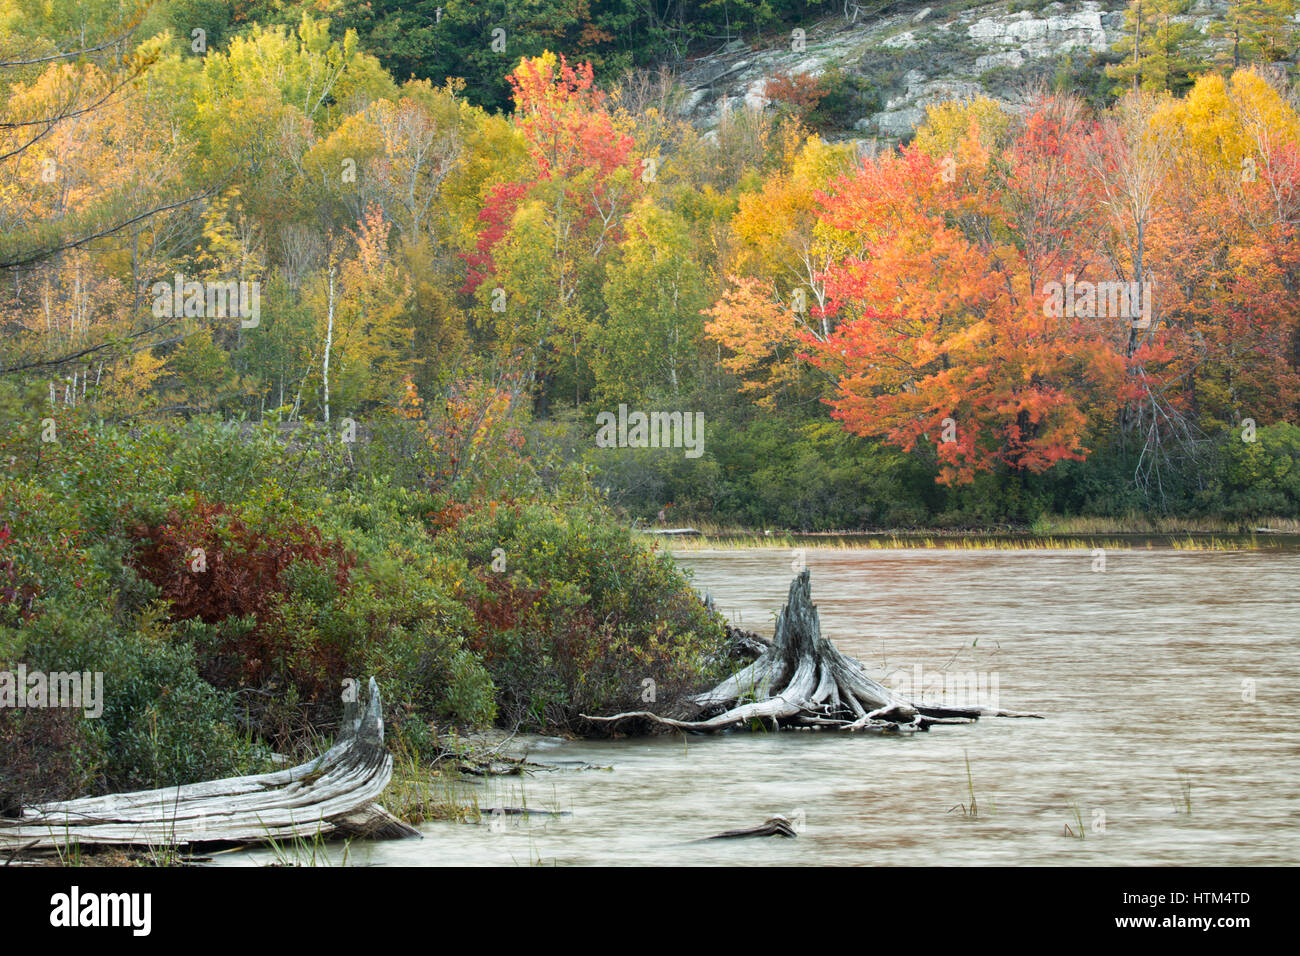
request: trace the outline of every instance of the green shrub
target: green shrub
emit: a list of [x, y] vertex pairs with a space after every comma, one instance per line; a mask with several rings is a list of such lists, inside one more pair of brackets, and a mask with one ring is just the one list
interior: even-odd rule
[[[268, 751], [249, 740], [236, 726], [237, 711], [233, 695], [216, 690], [200, 678], [192, 649], [175, 640], [171, 630], [158, 613], [147, 613], [125, 629], [103, 613], [52, 608], [23, 626], [25, 650], [21, 660], [29, 670], [98, 672], [103, 674], [103, 714], [93, 719], [78, 711], [69, 715], [77, 730], [71, 736], [51, 742], [45, 757], [54, 765], [70, 767], [66, 786], [58, 796], [70, 796], [85, 789], [128, 790], [166, 786], [254, 771], [267, 766]], [[0, 667], [11, 670], [20, 660], [0, 660]]]
[[835, 66], [818, 77], [821, 96], [803, 119], [810, 128], [820, 133], [836, 132], [851, 129], [858, 119], [878, 111], [882, 108], [879, 88], [874, 88], [861, 74]]
[[666, 554], [649, 548], [630, 531], [590, 508], [562, 510], [552, 505], [513, 503], [469, 514], [456, 528], [445, 531], [437, 541], [465, 559], [474, 573], [468, 585], [478, 628], [470, 646], [480, 653], [497, 689], [500, 713], [507, 722], [533, 729], [580, 729], [579, 714], [643, 708], [652, 695], [656, 704], [669, 706], [712, 676], [710, 663], [724, 639], [720, 621], [705, 610], [697, 595]]
[[1243, 440], [1241, 427], [1236, 428], [1225, 437], [1223, 445], [1224, 467], [1222, 512], [1229, 517], [1243, 520], [1275, 515], [1291, 515], [1300, 512], [1300, 427], [1286, 423], [1279, 423], [1258, 428], [1253, 442]]

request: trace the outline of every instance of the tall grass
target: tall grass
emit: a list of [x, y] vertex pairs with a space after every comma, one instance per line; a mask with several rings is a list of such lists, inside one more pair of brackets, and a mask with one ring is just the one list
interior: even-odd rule
[[[869, 531], [842, 531], [800, 533], [801, 541], [813, 537], [838, 538], [868, 535], [904, 538], [931, 537], [996, 537], [1008, 535], [1039, 537], [1122, 534], [1127, 535], [1240, 535], [1261, 532], [1300, 534], [1300, 518], [1277, 516], [1245, 521], [1236, 521], [1215, 517], [1193, 516], [1177, 516], [1131, 513], [1123, 516], [1075, 516], [1043, 515], [1026, 525], [999, 525], [995, 527], [954, 529], [924, 528], [909, 529], [887, 528]], [[787, 529], [757, 530], [751, 527], [695, 522], [690, 525], [707, 538], [749, 539], [789, 538], [792, 533]], [[665, 540], [688, 541], [687, 537], [667, 536]]]
[[[275, 857], [276, 862], [270, 865], [281, 867], [330, 867], [335, 865], [328, 851], [328, 842], [319, 829], [309, 838], [299, 835], [292, 836], [283, 842], [272, 837], [268, 832], [267, 843]], [[339, 865], [346, 868], [349, 864], [350, 846], [351, 840], [344, 840], [343, 850]]]
[[1086, 836], [1086, 832], [1082, 817], [1081, 809], [1077, 803], [1073, 803], [1070, 807], [1073, 813], [1075, 821], [1075, 826], [1071, 827], [1068, 823], [1064, 825], [1064, 830], [1063, 835], [1083, 840]]
[[[974, 788], [972, 771], [968, 751], [965, 756], [965, 766], [968, 785], [968, 803], [960, 803], [950, 808], [948, 812], [960, 809], [964, 817], [974, 818], [980, 816], [980, 809]], [[989, 799], [990, 815], [996, 815], [996, 805]]]
[[[476, 791], [461, 784], [454, 758], [455, 750], [448, 751], [427, 763], [415, 749], [406, 745], [403, 738], [395, 740], [393, 776], [382, 798], [383, 805], [398, 818], [413, 826], [428, 821], [475, 822], [481, 818]], [[442, 764], [444, 756], [450, 759]]]
[[1152, 532], [1151, 537], [1132, 540], [1083, 534], [1076, 536], [1040, 536], [1032, 534], [1007, 534], [995, 535], [976, 533], [955, 536], [931, 534], [892, 534], [876, 536], [837, 536], [781, 534], [765, 535], [727, 535], [714, 537], [674, 538], [664, 546], [676, 553], [740, 549], [802, 550], [828, 552], [904, 550], [989, 551], [1008, 552], [1046, 550], [1068, 551], [1101, 548], [1112, 551], [1172, 549], [1182, 551], [1254, 551], [1295, 546], [1284, 539], [1252, 533], [1238, 537], [1192, 534], [1176, 535]]

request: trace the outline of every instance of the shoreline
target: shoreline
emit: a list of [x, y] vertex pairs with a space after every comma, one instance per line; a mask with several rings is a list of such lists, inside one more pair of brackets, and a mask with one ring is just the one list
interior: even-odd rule
[[835, 550], [1070, 550], [1102, 548], [1116, 550], [1253, 551], [1300, 551], [1300, 532], [1261, 527], [1251, 531], [1149, 531], [1109, 530], [1043, 533], [1025, 529], [1012, 530], [958, 531], [947, 529], [846, 532], [749, 531], [733, 530], [654, 536], [664, 541], [664, 549], [677, 552], [749, 548]]

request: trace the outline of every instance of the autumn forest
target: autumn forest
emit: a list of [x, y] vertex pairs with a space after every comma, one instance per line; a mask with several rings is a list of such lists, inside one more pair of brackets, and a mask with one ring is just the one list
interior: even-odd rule
[[[1043, 87], [1015, 109], [986, 99], [935, 105], [913, 139], [902, 146], [822, 138], [806, 120], [818, 100], [815, 78], [778, 78], [765, 110], [739, 104], [711, 131], [681, 121], [671, 73], [641, 68], [600, 84], [590, 64], [558, 50], [514, 60], [499, 54], [510, 110], [475, 107], [462, 79], [398, 81], [356, 37], [306, 13], [292, 26], [245, 25], [217, 46], [167, 30], [146, 37], [126, 12], [108, 3], [99, 13], [104, 36], [77, 56], [60, 52], [58, 29], [12, 10], [7, 45], [1, 260], [6, 283], [1, 388], [94, 420], [209, 416], [250, 421], [371, 421], [437, 406], [441, 415], [522, 427], [555, 454], [585, 461], [616, 507], [644, 520], [664, 510], [722, 524], [820, 529], [1031, 521], [1041, 513], [1186, 512], [1246, 517], [1294, 513], [1297, 400], [1298, 117], [1287, 90], [1257, 68], [1208, 70], [1180, 95], [1140, 85], [1100, 107]], [[708, 443], [699, 462], [663, 452], [607, 455], [591, 441], [596, 414], [619, 407], [707, 412]], [[254, 288], [258, 313], [208, 315], [184, 285]]]
[[[824, 801], [827, 777], [765, 751], [731, 769], [766, 798], [803, 780], [852, 836], [799, 841], [810, 852], [911, 850], [921, 830], [940, 842], [989, 838], [969, 860], [1056, 860], [1059, 801], [1155, 772], [1150, 742], [1109, 743], [1161, 719], [1160, 742], [1191, 734], [1171, 775], [1221, 758], [1223, 733], [1279, 735], [1271, 711], [1250, 707], [1289, 666], [1288, 552], [1300, 527], [1300, 113], [1295, 0], [1228, 0], [1200, 27], [1188, 0], [1085, 6], [1093, 44], [987, 95], [925, 96], [902, 136], [872, 126], [899, 87], [930, 90], [907, 65], [951, 56], [973, 31], [1064, 21], [1062, 3], [868, 5], [815, 0], [419, 0], [0, 0], [0, 834], [37, 803], [198, 783], [264, 774], [311, 789], [322, 752], [367, 766], [365, 806], [331, 805], [330, 824], [364, 811], [383, 828], [487, 822], [485, 780], [533, 773], [500, 750], [515, 735], [549, 735], [544, 747], [650, 731], [777, 730], [901, 732], [1018, 713], [980, 705], [920, 709], [868, 675], [868, 666], [970, 667], [1071, 719], [1012, 722], [1028, 763], [993, 765], [959, 726], [897, 790], [877, 749], [841, 778], [881, 786]], [[611, 802], [641, 819], [591, 832], [602, 853], [614, 830], [662, 842], [613, 859], [664, 860], [671, 823], [696, 854], [705, 800], [696, 750], [677, 741], [617, 758], [643, 761], [640, 779], [609, 774]], [[799, 43], [839, 49], [891, 17], [896, 34], [826, 70], [777, 70], [737, 98], [684, 75]], [[1228, 846], [1145, 783], [1116, 828], [1165, 813], [1174, 845]], [[975, 785], [1032, 780], [993, 829], [977, 826]], [[48, 703], [44, 675], [92, 675], [104, 692], [93, 706]], [[1253, 786], [1194, 820], [1253, 818], [1279, 847]], [[1226, 780], [1287, 771], [1284, 757], [1256, 756]], [[643, 802], [683, 778], [695, 803]], [[557, 770], [611, 770], [599, 748]], [[1166, 864], [1126, 835], [1107, 846]], [[696, 571], [751, 619], [703, 595]], [[1064, 831], [1081, 838], [1087, 809], [1076, 803]], [[383, 688], [363, 721], [355, 689]], [[510, 818], [522, 843], [534, 836], [525, 808]], [[464, 733], [501, 733], [471, 748]]]

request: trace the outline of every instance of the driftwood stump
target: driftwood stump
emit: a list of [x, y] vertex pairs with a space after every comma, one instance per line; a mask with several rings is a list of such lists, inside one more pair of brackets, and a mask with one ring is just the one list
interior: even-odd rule
[[376, 681], [370, 679], [368, 707], [348, 710], [337, 744], [314, 761], [273, 773], [224, 779], [161, 789], [72, 800], [24, 808], [16, 819], [0, 819], [0, 850], [47, 851], [70, 845], [180, 846], [216, 842], [254, 843], [337, 834], [385, 837], [418, 835], [418, 831], [397, 820], [376, 803], [392, 776], [392, 758], [383, 745], [382, 705]]
[[755, 660], [707, 692], [690, 699], [697, 713], [693, 719], [678, 719], [643, 710], [607, 716], [581, 716], [595, 723], [609, 724], [638, 719], [686, 731], [713, 732], [739, 726], [769, 726], [773, 729], [809, 727], [886, 732], [926, 730], [936, 723], [968, 723], [981, 716], [1036, 717], [1040, 715], [982, 708], [950, 708], [911, 702], [871, 678], [859, 661], [841, 653], [821, 632], [817, 609], [811, 600], [809, 570], [804, 570], [794, 578], [771, 645], [747, 637], [751, 645], [763, 648]]

